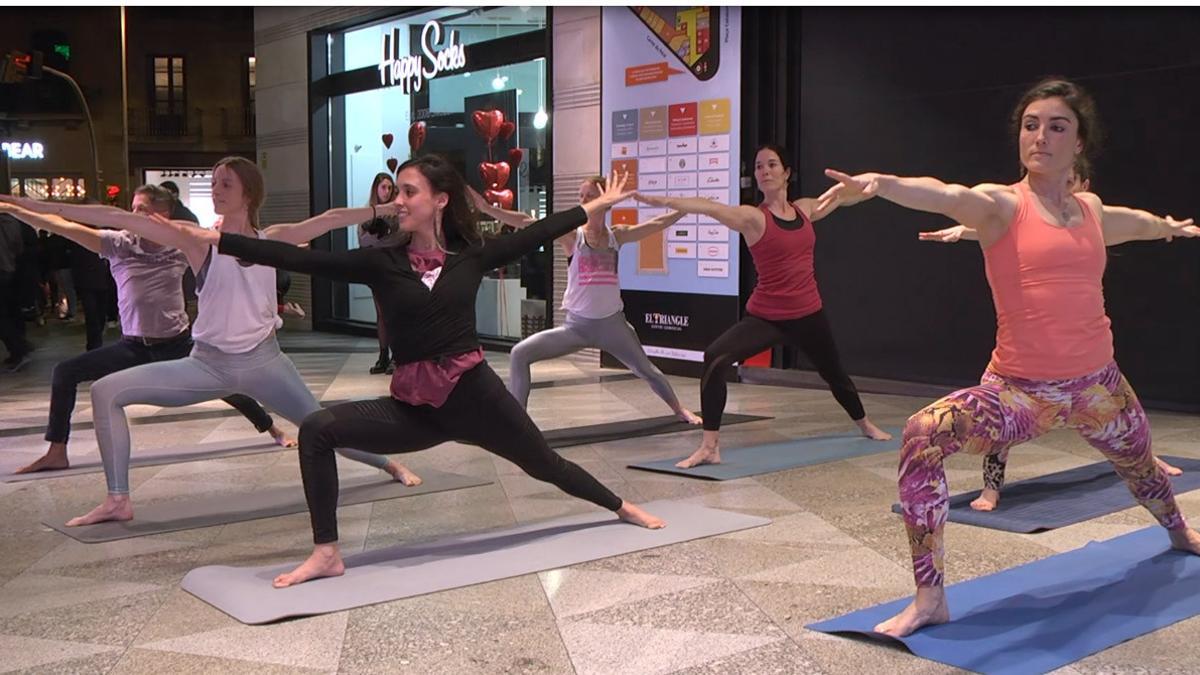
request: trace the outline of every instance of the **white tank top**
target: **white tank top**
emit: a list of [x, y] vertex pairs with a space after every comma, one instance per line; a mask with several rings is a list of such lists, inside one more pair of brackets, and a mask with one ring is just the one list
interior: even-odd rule
[[245, 265], [236, 258], [218, 253], [214, 245], [204, 265], [196, 277], [198, 312], [193, 328], [193, 339], [215, 347], [226, 353], [245, 353], [257, 346], [274, 333], [283, 323], [277, 312], [276, 275], [274, 268], [260, 265]]
[[605, 318], [623, 310], [618, 274], [618, 244], [611, 229], [606, 227], [609, 249], [595, 249], [587, 245], [585, 235], [585, 225], [576, 229], [576, 241], [574, 253], [569, 264], [567, 286], [563, 300], [563, 309], [582, 318], [595, 319]]

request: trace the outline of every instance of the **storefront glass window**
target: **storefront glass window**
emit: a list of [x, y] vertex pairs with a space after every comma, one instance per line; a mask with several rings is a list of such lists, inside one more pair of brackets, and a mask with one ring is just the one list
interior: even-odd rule
[[[454, 163], [470, 185], [483, 194], [490, 186], [484, 182], [482, 162], [508, 162], [509, 179], [495, 191], [508, 201], [508, 208], [543, 217], [547, 211], [547, 194], [551, 180], [547, 125], [535, 126], [538, 111], [548, 108], [544, 57], [527, 61], [474, 71], [469, 62], [464, 70], [428, 80], [420, 90], [407, 94], [397, 85], [330, 98], [334, 116], [329, 147], [335, 148], [332, 175], [338, 177], [333, 206], [365, 206], [374, 178], [418, 154], [440, 153]], [[460, 32], [460, 43], [470, 44], [544, 28], [546, 9], [509, 7], [483, 11], [448, 8], [392, 20], [346, 33], [342, 42], [346, 71], [379, 63], [382, 35], [396, 26], [419, 47], [420, 30], [426, 21], [436, 19]], [[481, 286], [476, 308], [480, 335], [519, 338], [544, 327], [552, 254], [547, 247], [504, 269], [492, 272]], [[334, 283], [334, 318], [373, 323], [376, 318], [371, 292], [364, 286]], [[509, 138], [493, 140], [490, 148], [471, 120], [475, 110], [499, 110], [513, 126]], [[344, 238], [335, 239], [335, 247], [357, 248], [358, 227], [346, 229]], [[488, 219], [480, 223], [485, 233], [503, 236], [499, 224]], [[420, 121], [424, 133], [412, 133], [420, 148], [410, 143], [410, 130]]]

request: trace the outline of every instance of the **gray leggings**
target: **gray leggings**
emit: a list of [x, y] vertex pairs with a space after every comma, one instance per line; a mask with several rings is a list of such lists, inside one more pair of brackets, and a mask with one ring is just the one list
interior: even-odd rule
[[[182, 359], [145, 364], [106, 376], [91, 385], [94, 427], [100, 450], [110, 494], [127, 494], [129, 490], [130, 433], [124, 407], [133, 404], [179, 407], [222, 398], [234, 394], [246, 394], [298, 426], [307, 416], [321, 408], [291, 361], [280, 350], [273, 334], [249, 352], [238, 354], [226, 353], [197, 341], [190, 356]], [[345, 457], [382, 469], [389, 461], [386, 456], [353, 450], [339, 450]]]
[[599, 348], [613, 355], [635, 374], [647, 382], [655, 393], [674, 410], [680, 407], [678, 399], [666, 377], [647, 357], [634, 330], [625, 319], [623, 312], [619, 311], [602, 319], [583, 318], [568, 312], [564, 326], [542, 331], [519, 342], [510, 353], [509, 392], [526, 408], [530, 387], [530, 365], [535, 362], [559, 357], [590, 347]]

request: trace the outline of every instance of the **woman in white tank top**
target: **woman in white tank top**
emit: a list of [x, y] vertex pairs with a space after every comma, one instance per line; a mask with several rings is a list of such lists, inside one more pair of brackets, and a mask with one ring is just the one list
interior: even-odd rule
[[[279, 349], [274, 331], [283, 324], [277, 313], [274, 268], [244, 264], [178, 232], [169, 221], [151, 218], [105, 206], [35, 202], [28, 204], [22, 199], [21, 206], [97, 226], [117, 227], [183, 252], [197, 277], [198, 315], [193, 327], [194, 348], [189, 358], [146, 364], [101, 378], [91, 386], [95, 430], [109, 487], [106, 499], [90, 512], [66, 523], [70, 526], [133, 519], [133, 509], [129, 491], [130, 435], [123, 408], [134, 403], [171, 407], [189, 405], [238, 393], [250, 396], [299, 426], [305, 417], [321, 408], [292, 363]], [[213, 200], [220, 230], [301, 244], [337, 226], [349, 226], [377, 216], [395, 215], [395, 205], [333, 209], [303, 222], [259, 229], [258, 210], [266, 195], [259, 167], [241, 157], [229, 157], [218, 162], [213, 171]], [[421, 479], [402, 465], [383, 456], [354, 450], [341, 450], [344, 456], [384, 470], [407, 485], [419, 484]]]
[[[650, 386], [680, 420], [693, 424], [701, 424], [701, 418], [682, 405], [665, 375], [649, 360], [633, 328], [625, 319], [619, 285], [617, 261], [620, 246], [660, 232], [679, 220], [683, 213], [669, 212], [637, 225], [606, 227], [603, 214], [557, 241], [569, 258], [568, 281], [562, 305], [567, 314], [565, 325], [542, 331], [516, 344], [510, 354], [509, 392], [526, 407], [531, 384], [530, 368], [532, 363], [559, 357], [587, 348], [598, 348], [613, 355]], [[525, 214], [496, 208], [472, 190], [477, 208], [506, 224], [520, 228], [534, 222], [534, 218]], [[585, 203], [599, 196], [604, 178], [594, 177], [581, 182], [580, 202]]]

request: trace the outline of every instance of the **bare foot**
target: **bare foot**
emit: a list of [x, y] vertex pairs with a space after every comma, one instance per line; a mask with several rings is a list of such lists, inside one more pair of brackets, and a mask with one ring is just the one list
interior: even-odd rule
[[131, 500], [128, 494], [121, 495], [109, 494], [103, 503], [84, 515], [67, 521], [66, 526], [72, 527], [110, 521], [127, 521], [133, 519], [133, 510]]
[[409, 487], [420, 485], [423, 481], [419, 476], [402, 464], [393, 460], [388, 463], [385, 469], [394, 479]]
[[312, 553], [307, 560], [291, 572], [278, 575], [273, 581], [273, 587], [278, 588], [283, 588], [318, 578], [340, 576], [344, 574], [345, 566], [336, 543], [316, 545]]
[[874, 631], [894, 637], [905, 637], [925, 626], [946, 623], [950, 618], [943, 587], [918, 588], [914, 601], [898, 614], [874, 627]]
[[999, 491], [989, 488], [982, 489], [981, 495], [970, 503], [971, 508], [978, 511], [992, 511], [997, 505], [1000, 495]]
[[666, 526], [665, 521], [650, 514], [639, 507], [624, 500], [621, 507], [617, 512], [620, 519], [649, 529], [660, 529]]
[[1181, 530], [1169, 530], [1168, 533], [1172, 544], [1172, 548], [1191, 553], [1196, 555], [1200, 555], [1200, 534], [1190, 528], [1186, 528]]
[[1169, 476], [1178, 476], [1183, 474], [1183, 470], [1168, 463], [1161, 459], [1162, 458], [1155, 457], [1156, 464]]
[[298, 442], [294, 439], [288, 438], [285, 433], [276, 426], [273, 425], [268, 431], [273, 440], [276, 445], [287, 448], [294, 448], [298, 446]]
[[13, 474], [18, 474], [33, 473], [42, 471], [59, 470], [69, 468], [69, 463], [65, 443], [51, 443], [51, 444], [45, 455], [31, 463], [16, 470]]
[[696, 466], [707, 464], [717, 464], [721, 463], [721, 459], [719, 451], [719, 446], [710, 446], [703, 444], [687, 458], [676, 463], [675, 466], [679, 468], [692, 468]]
[[892, 435], [881, 429], [868, 419], [864, 417], [862, 420], [857, 420], [856, 423], [862, 432], [864, 436], [870, 439], [880, 441], [884, 441], [892, 439]]
[[703, 422], [702, 418], [691, 411], [686, 409], [682, 409], [675, 413], [677, 418], [692, 425], [701, 425]]

